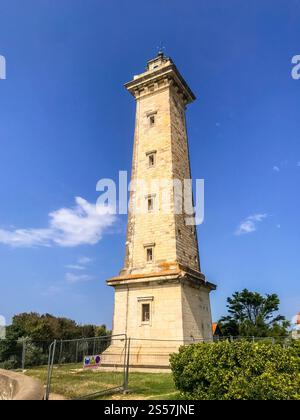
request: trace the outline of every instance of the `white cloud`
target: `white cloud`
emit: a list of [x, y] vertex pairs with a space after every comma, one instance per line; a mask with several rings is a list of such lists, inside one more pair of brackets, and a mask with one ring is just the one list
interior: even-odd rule
[[82, 266], [74, 264], [69, 264], [71, 265], [66, 265], [66, 268], [73, 270], [84, 270], [87, 268], [84, 266]]
[[57, 295], [61, 293], [62, 289], [60, 286], [50, 286], [42, 293], [42, 297], [43, 296], [49, 297]]
[[85, 265], [86, 265], [92, 262], [92, 258], [86, 257], [80, 257], [78, 260], [78, 264]]
[[280, 172], [280, 168], [277, 166], [273, 166], [273, 170], [276, 172]]
[[86, 244], [93, 245], [100, 241], [106, 228], [110, 227], [116, 220], [116, 216], [111, 213], [109, 208], [93, 204], [80, 197], [75, 197], [76, 205], [72, 208], [63, 208], [50, 213], [49, 216], [49, 224], [47, 228], [41, 229], [18, 229], [10, 230], [0, 229], [0, 243], [16, 247], [51, 246], [55, 245], [63, 247], [73, 247]]
[[88, 267], [86, 266], [92, 262], [92, 259], [88, 257], [79, 257], [76, 264], [72, 264], [66, 265], [66, 268], [74, 270], [84, 270]]
[[250, 216], [246, 219], [256, 222], [260, 222], [264, 220], [264, 219], [268, 217], [268, 215], [266, 214], [255, 214]]
[[94, 278], [93, 276], [86, 274], [76, 274], [67, 272], [65, 277], [66, 283], [70, 284], [71, 285], [79, 283], [86, 282], [93, 280]]
[[0, 229], [0, 243], [17, 247], [29, 247], [34, 245], [37, 246], [50, 246], [50, 242], [52, 234], [49, 229], [26, 229], [6, 230]]
[[268, 215], [266, 214], [255, 214], [249, 216], [241, 222], [236, 231], [235, 230], [235, 235], [239, 236], [244, 234], [248, 234], [253, 232], [257, 230], [257, 223], [261, 223], [264, 219], [268, 217]]
[[241, 222], [241, 223], [236, 232], [237, 235], [245, 234], [253, 232], [256, 230], [256, 226], [254, 222], [249, 220], [248, 220]]

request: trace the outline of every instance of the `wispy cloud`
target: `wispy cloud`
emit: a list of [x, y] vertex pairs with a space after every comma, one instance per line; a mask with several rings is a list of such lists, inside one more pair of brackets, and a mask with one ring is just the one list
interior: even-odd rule
[[92, 259], [88, 257], [79, 257], [76, 264], [72, 264], [66, 265], [66, 268], [73, 270], [84, 270], [88, 267], [86, 266], [92, 262]]
[[[286, 169], [291, 166], [288, 160], [284, 160], [280, 162], [273, 166], [273, 171], [277, 172], [281, 172], [282, 170]], [[299, 161], [297, 162], [296, 163], [296, 167], [300, 168], [300, 161]], [[292, 167], [294, 167], [295, 162], [294, 164], [293, 162]]]
[[249, 216], [241, 222], [235, 232], [235, 235], [239, 236], [244, 234], [248, 234], [253, 232], [257, 230], [257, 224], [261, 222], [269, 216], [266, 214], [255, 214]]
[[78, 264], [82, 265], [86, 265], [92, 262], [93, 261], [92, 258], [88, 257], [80, 257], [78, 260]]
[[287, 169], [289, 165], [289, 161], [286, 159], [276, 163], [273, 167], [273, 171], [277, 172], [281, 172], [282, 170]]
[[76, 264], [68, 264], [70, 265], [66, 265], [66, 268], [73, 270], [85, 270], [86, 268], [85, 266], [81, 266]]
[[260, 222], [264, 220], [264, 219], [268, 217], [269, 216], [265, 213], [263, 214], [256, 214], [252, 215], [247, 218], [249, 220], [251, 220], [255, 222]]
[[62, 290], [62, 287], [60, 286], [49, 286], [43, 293], [42, 291], [42, 296], [50, 297], [53, 296], [60, 294]]
[[110, 213], [108, 208], [93, 204], [80, 197], [75, 197], [76, 205], [71, 208], [63, 208], [50, 213], [49, 216], [49, 224], [47, 228], [39, 229], [16, 229], [12, 230], [0, 229], [0, 243], [16, 247], [26, 247], [41, 246], [48, 247], [52, 246], [69, 247], [73, 247], [86, 244], [93, 245], [100, 241], [106, 228], [110, 227], [116, 220], [116, 216]]
[[72, 286], [79, 283], [83, 283], [91, 281], [95, 279], [95, 276], [82, 272], [88, 269], [90, 264], [93, 260], [93, 259], [85, 256], [81, 256], [83, 257], [78, 258], [75, 264], [66, 265], [67, 270], [72, 270], [76, 272], [69, 271], [65, 273], [64, 279], [61, 281], [49, 286], [41, 295], [46, 296], [52, 297], [71, 290]]
[[65, 277], [66, 283], [71, 285], [79, 283], [87, 282], [93, 280], [94, 278], [93, 276], [86, 274], [76, 274], [68, 272]]

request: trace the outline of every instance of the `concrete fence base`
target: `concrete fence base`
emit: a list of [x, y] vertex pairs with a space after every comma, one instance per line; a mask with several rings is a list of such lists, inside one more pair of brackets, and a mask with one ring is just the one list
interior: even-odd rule
[[0, 369], [0, 400], [44, 400], [44, 390], [43, 386], [40, 381], [26, 376], [22, 374], [20, 374], [13, 372]]

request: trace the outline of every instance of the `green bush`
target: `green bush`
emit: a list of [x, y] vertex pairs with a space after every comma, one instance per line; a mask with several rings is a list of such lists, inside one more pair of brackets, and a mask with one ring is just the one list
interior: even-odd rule
[[171, 366], [176, 387], [185, 399], [212, 400], [291, 400], [300, 399], [300, 360], [293, 348], [283, 348], [280, 344], [257, 343], [250, 343], [245, 341], [233, 342], [224, 341], [215, 343], [194, 344], [180, 348], [179, 353], [171, 355]]
[[292, 340], [292, 344], [291, 346], [296, 355], [300, 358], [300, 340]]
[[17, 358], [12, 358], [3, 362], [0, 362], [0, 369], [11, 370], [18, 369], [20, 364], [19, 364], [18, 360], [15, 359]]
[[48, 354], [42, 348], [28, 340], [26, 341], [25, 362], [25, 368], [28, 367], [39, 366], [46, 365], [48, 361]]

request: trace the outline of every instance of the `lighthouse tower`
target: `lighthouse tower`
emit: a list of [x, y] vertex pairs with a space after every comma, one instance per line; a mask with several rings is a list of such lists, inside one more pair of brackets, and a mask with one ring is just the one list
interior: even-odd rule
[[[185, 114], [187, 105], [195, 101], [195, 96], [179, 72], [172, 60], [160, 52], [155, 58], [149, 61], [145, 72], [136, 76], [124, 86], [136, 100], [136, 112], [131, 184], [136, 185], [142, 182], [146, 189], [141, 196], [135, 189], [131, 193], [128, 220], [125, 263], [119, 275], [108, 280], [107, 284], [115, 289], [115, 299], [113, 323], [113, 334], [125, 334], [132, 339], [131, 365], [147, 367], [167, 367], [169, 354], [177, 349], [179, 345], [195, 340], [212, 339], [212, 323], [209, 293], [217, 287], [207, 281], [201, 270], [196, 229], [193, 222], [195, 217], [176, 210], [176, 197], [174, 184], [191, 178], [187, 131]], [[154, 180], [164, 180], [162, 188], [153, 188]], [[168, 197], [169, 211], [165, 210], [162, 197]], [[137, 210], [144, 199], [144, 211]]]

